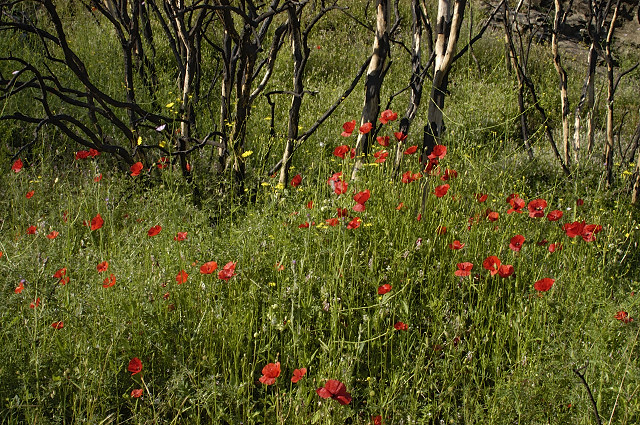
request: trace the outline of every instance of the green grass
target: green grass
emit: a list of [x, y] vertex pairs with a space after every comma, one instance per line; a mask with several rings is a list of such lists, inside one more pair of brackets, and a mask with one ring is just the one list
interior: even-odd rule
[[[278, 98], [275, 141], [268, 137], [268, 104], [257, 99], [248, 131], [248, 200], [236, 198], [227, 177], [210, 175], [210, 150], [195, 152], [190, 158], [201, 195], [197, 200], [177, 169], [151, 170], [134, 177], [104, 154], [92, 160], [73, 160], [75, 147], [58, 134], [45, 131], [22, 156], [27, 166], [17, 174], [10, 171], [10, 155], [32, 135], [10, 122], [0, 125], [0, 266], [2, 301], [0, 312], [0, 422], [5, 423], [135, 423], [368, 424], [379, 414], [387, 424], [596, 423], [589, 396], [573, 370], [582, 367], [604, 422], [627, 424], [639, 423], [638, 321], [624, 323], [614, 318], [620, 310], [637, 319], [640, 303], [640, 217], [625, 193], [627, 163], [617, 169], [614, 188], [605, 191], [599, 159], [602, 120], [599, 116], [597, 154], [582, 159], [571, 180], [564, 178], [540, 128], [531, 136], [536, 158], [531, 162], [518, 144], [518, 119], [514, 80], [505, 76], [500, 37], [484, 38], [475, 48], [483, 73], [464, 57], [453, 72], [445, 108], [448, 153], [439, 166], [457, 170], [458, 178], [443, 182], [434, 174], [408, 184], [392, 179], [391, 158], [383, 165], [367, 165], [343, 195], [337, 196], [326, 182], [336, 171], [350, 177], [353, 161], [332, 156], [334, 147], [355, 142], [339, 136], [343, 122], [358, 118], [363, 98], [362, 85], [296, 154], [292, 174], [302, 174], [301, 186], [281, 188], [264, 171], [280, 158], [290, 99]], [[305, 130], [340, 95], [370, 50], [369, 36], [338, 11], [319, 25], [309, 44], [322, 46], [313, 53], [306, 87], [321, 93], [305, 97], [301, 125]], [[559, 110], [555, 72], [546, 51], [536, 49], [535, 77], [549, 111]], [[564, 216], [556, 222], [507, 211], [511, 192], [528, 201], [542, 197], [549, 203], [545, 211], [562, 210]], [[115, 58], [109, 68], [88, 59], [95, 52], [78, 42], [78, 49], [109, 93], [118, 93], [120, 72]], [[385, 82], [383, 99], [402, 88], [408, 77], [401, 50], [394, 46], [394, 64]], [[353, 399], [347, 406], [320, 398], [315, 391], [330, 379], [341, 380]], [[566, 236], [561, 225], [581, 220], [604, 227], [592, 242]], [[115, 55], [106, 35], [79, 18], [70, 30], [71, 38], [96, 34], [107, 58]], [[291, 85], [288, 52], [282, 51], [271, 88], [286, 89]], [[512, 277], [491, 276], [481, 265], [490, 254], [515, 268]], [[626, 123], [637, 122], [637, 96], [621, 85], [619, 110], [630, 110]], [[259, 382], [264, 365], [281, 363], [281, 375], [269, 387]], [[420, 109], [407, 143], [419, 145], [426, 108]], [[175, 100], [174, 84], [168, 76], [161, 83], [161, 105]], [[366, 189], [371, 193], [364, 212], [353, 212], [353, 194]], [[556, 279], [550, 291], [538, 294], [533, 284], [544, 277]], [[236, 275], [225, 281], [217, 277], [220, 268], [236, 261]], [[527, 239], [520, 253], [509, 249], [509, 240], [519, 233]], [[416, 155], [405, 157], [401, 171], [419, 172]], [[471, 277], [454, 276], [460, 262], [474, 263]], [[38, 105], [26, 98], [10, 100], [24, 106], [25, 113], [37, 111]], [[424, 185], [429, 195], [420, 222], [416, 218]], [[84, 224], [100, 213], [105, 225], [93, 231]], [[201, 274], [200, 265], [215, 260], [220, 267], [212, 274]], [[327, 223], [341, 208], [350, 212], [334, 228]], [[133, 358], [142, 360], [142, 372], [133, 375], [126, 369]], [[433, 190], [446, 182], [451, 186], [446, 196], [437, 199]], [[402, 115], [407, 97], [398, 96], [391, 107]], [[289, 382], [294, 369], [309, 370], [297, 384]], [[52, 275], [64, 267], [70, 282], [64, 285]], [[380, 131], [393, 139], [396, 122]], [[381, 296], [376, 292], [382, 284], [391, 284], [391, 291]], [[486, 220], [488, 209], [500, 213], [497, 221]], [[455, 239], [466, 245], [460, 251], [448, 248]], [[355, 216], [362, 218], [358, 228], [346, 228]], [[102, 287], [111, 273], [117, 281], [112, 287]], [[333, 37], [349, 40], [349, 48], [340, 47]], [[181, 270], [189, 274], [185, 283], [175, 281]], [[160, 234], [148, 237], [149, 228], [160, 225]], [[173, 240], [178, 232], [188, 232], [185, 241]], [[478, 193], [489, 194], [484, 204], [475, 200]], [[106, 260], [109, 269], [100, 273], [96, 266]], [[632, 129], [628, 123], [622, 130], [623, 142]], [[144, 390], [140, 399], [130, 395], [135, 388]], [[212, 125], [206, 117], [198, 123], [202, 129]], [[157, 59], [170, 69], [172, 58]], [[395, 330], [398, 321], [407, 325], [407, 330]], [[549, 253], [552, 242], [564, 248]], [[571, 88], [573, 106], [579, 93]]]
[[[2, 316], [2, 422], [133, 421], [137, 422], [364, 423], [379, 413], [387, 422], [524, 423], [558, 422], [595, 423], [586, 392], [571, 370], [588, 363], [586, 374], [603, 415], [608, 417], [620, 393], [614, 417], [617, 423], [637, 422], [637, 323], [621, 323], [613, 318], [618, 311], [637, 312], [638, 270], [638, 223], [623, 199], [608, 199], [585, 188], [572, 189], [562, 178], [550, 176], [544, 191], [532, 192], [526, 179], [509, 179], [513, 172], [506, 165], [524, 154], [516, 151], [506, 158], [481, 157], [454, 147], [440, 164], [460, 172], [446, 197], [430, 195], [421, 222], [415, 219], [422, 184], [432, 189], [443, 182], [433, 175], [409, 184], [390, 181], [390, 165], [368, 166], [346, 195], [336, 196], [325, 181], [335, 171], [350, 172], [351, 161], [323, 155], [304, 173], [301, 187], [281, 189], [261, 184], [255, 204], [214, 210], [194, 208], [176, 170], [162, 170], [134, 178], [103, 165], [104, 158], [71, 162], [56, 174], [47, 161], [17, 174], [4, 172], [0, 270], [5, 278]], [[515, 191], [528, 201], [540, 196], [565, 213], [560, 223], [507, 212], [506, 196]], [[352, 193], [366, 189], [372, 191], [359, 228], [346, 229], [347, 217], [336, 228], [322, 224], [339, 209], [353, 207]], [[318, 397], [314, 391], [328, 379], [341, 379], [354, 398], [347, 407]], [[558, 224], [579, 220], [604, 226], [593, 243], [567, 237]], [[199, 272], [200, 264], [237, 262], [237, 275], [226, 281]], [[491, 254], [516, 268], [511, 278], [492, 277], [480, 264]], [[258, 383], [263, 365], [280, 360], [283, 372], [272, 387]], [[551, 291], [538, 295], [532, 284], [546, 276], [556, 279]], [[473, 262], [472, 277], [454, 277], [457, 262]], [[520, 253], [509, 250], [509, 239], [519, 233], [527, 239]], [[131, 377], [126, 367], [133, 356], [142, 359], [143, 372]], [[82, 225], [100, 212], [105, 225], [94, 232]], [[294, 368], [307, 367], [308, 373], [297, 385], [288, 382]], [[553, 253], [535, 243], [543, 239], [565, 246]], [[66, 266], [69, 283], [63, 286], [51, 275]], [[487, 207], [501, 214], [496, 223], [483, 219]], [[103, 289], [102, 280], [112, 272], [116, 278], [115, 286]], [[390, 293], [378, 297], [376, 289], [385, 282], [393, 285]], [[456, 238], [467, 245], [458, 252], [447, 247]], [[159, 235], [149, 238], [146, 230], [155, 225], [163, 226]], [[174, 278], [183, 269], [190, 275], [180, 286]], [[486, 203], [477, 203], [474, 193], [490, 193]], [[110, 269], [99, 274], [96, 265], [108, 260]], [[12, 292], [22, 278], [27, 280], [20, 295]], [[393, 329], [398, 320], [408, 324], [407, 332]], [[173, 239], [178, 231], [188, 231], [187, 241]], [[135, 388], [145, 389], [141, 399], [129, 396]], [[29, 225], [38, 226], [36, 235], [25, 234]], [[65, 322], [59, 331], [50, 326], [56, 320]], [[51, 240], [44, 236], [55, 229], [60, 235]], [[447, 234], [438, 235], [437, 226], [447, 226]], [[105, 177], [97, 184], [92, 179], [101, 171]], [[585, 205], [576, 208], [577, 198], [585, 198]], [[303, 222], [316, 223], [308, 228], [298, 228]], [[28, 308], [39, 297], [40, 307]]]

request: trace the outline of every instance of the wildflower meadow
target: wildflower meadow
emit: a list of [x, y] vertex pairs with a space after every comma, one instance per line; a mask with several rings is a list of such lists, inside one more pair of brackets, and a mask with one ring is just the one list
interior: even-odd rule
[[[388, 101], [375, 122], [358, 125], [362, 98], [348, 100], [296, 151], [286, 185], [268, 170], [285, 138], [281, 134], [289, 105], [282, 102], [271, 116], [267, 100], [256, 103], [247, 130], [248, 149], [232, 158], [246, 165], [246, 179], [240, 187], [230, 174], [209, 174], [213, 145], [193, 152], [187, 164], [193, 180], [185, 179], [179, 158], [169, 144], [125, 164], [108, 152], [80, 147], [61, 133], [38, 133], [30, 147], [18, 151], [11, 143], [9, 126], [0, 138], [0, 356], [0, 423], [18, 424], [640, 424], [640, 248], [640, 217], [624, 183], [634, 164], [616, 164], [613, 187], [605, 186], [598, 149], [589, 157], [584, 151], [568, 178], [552, 156], [542, 129], [532, 135], [533, 160], [517, 140], [518, 111], [512, 83], [502, 80], [501, 38], [493, 35], [475, 47], [486, 74], [477, 74], [471, 63], [461, 64], [447, 100], [447, 130], [426, 158], [421, 157], [422, 126], [405, 134], [398, 130], [405, 100]], [[347, 46], [335, 47], [336, 36], [369, 46], [369, 38], [352, 40], [347, 17], [332, 31], [323, 31], [313, 38], [315, 73], [307, 83], [321, 92], [302, 112], [305, 127], [347, 80], [339, 68], [352, 69]], [[360, 157], [355, 146], [358, 136], [371, 141], [370, 154]], [[400, 77], [392, 71], [386, 97], [394, 93]], [[290, 85], [288, 73], [275, 66], [276, 80]], [[542, 84], [552, 87], [557, 81], [540, 70]], [[161, 105], [177, 102], [169, 86]], [[623, 91], [630, 105], [637, 111], [637, 99]], [[268, 135], [272, 118], [279, 134]]]

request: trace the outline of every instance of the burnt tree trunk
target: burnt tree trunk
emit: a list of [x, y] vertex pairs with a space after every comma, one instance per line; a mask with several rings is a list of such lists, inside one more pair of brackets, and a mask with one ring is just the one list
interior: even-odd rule
[[[377, 20], [376, 29], [373, 46], [373, 52], [365, 83], [365, 99], [360, 122], [361, 126], [367, 123], [372, 123], [375, 127], [376, 120], [380, 111], [380, 90], [385, 76], [390, 66], [389, 37], [390, 0], [377, 0], [376, 5], [376, 12]], [[362, 168], [364, 158], [368, 155], [370, 146], [370, 138], [373, 133], [370, 132], [366, 134], [359, 133], [356, 145], [356, 159], [351, 177], [355, 179], [359, 170]]]
[[438, 0], [438, 14], [436, 27], [435, 62], [428, 111], [427, 123], [424, 128], [424, 136], [420, 160], [425, 167], [428, 162], [428, 156], [432, 151], [435, 145], [439, 143], [445, 128], [443, 116], [444, 102], [448, 84], [448, 77], [453, 60], [466, 5], [466, 0], [451, 0]]
[[[409, 86], [411, 91], [409, 100], [404, 117], [400, 120], [399, 132], [408, 136], [410, 125], [417, 112], [421, 102], [425, 75], [425, 68], [422, 64], [422, 57], [421, 50], [422, 46], [423, 32], [426, 27], [430, 35], [430, 24], [426, 10], [423, 4], [418, 0], [412, 0], [411, 8], [412, 12], [412, 38], [411, 55], [412, 73], [410, 79]], [[398, 175], [403, 157], [404, 146], [404, 142], [399, 140], [396, 145], [395, 161], [394, 168], [394, 177]], [[429, 46], [433, 47], [429, 36]], [[427, 52], [431, 55], [432, 51]]]
[[551, 47], [554, 66], [559, 76], [559, 80], [561, 107], [562, 137], [565, 164], [569, 170], [571, 165], [569, 130], [569, 114], [570, 112], [568, 94], [568, 79], [566, 71], [562, 65], [558, 47], [558, 41], [560, 30], [562, 14], [562, 8], [560, 0], [554, 0], [555, 11]]

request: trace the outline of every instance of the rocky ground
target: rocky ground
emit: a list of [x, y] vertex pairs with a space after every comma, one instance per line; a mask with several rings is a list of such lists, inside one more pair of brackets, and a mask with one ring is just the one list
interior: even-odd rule
[[[562, 57], [566, 60], [572, 60], [585, 61], [589, 40], [586, 28], [589, 20], [589, 0], [561, 0], [565, 9], [570, 5], [571, 7], [561, 31], [559, 46]], [[614, 34], [614, 52], [629, 54], [637, 54], [640, 61], [640, 9], [638, 0], [622, 0]], [[523, 30], [535, 30], [537, 42], [547, 42], [551, 40], [551, 30], [554, 14], [554, 0], [532, 0], [529, 2], [525, 0], [517, 15], [518, 22]], [[494, 24], [495, 30], [501, 30], [503, 25], [500, 13]], [[492, 9], [500, 2], [496, 0], [491, 0], [486, 7]], [[606, 21], [604, 39], [613, 11], [613, 6]], [[526, 7], [531, 3], [531, 8]]]

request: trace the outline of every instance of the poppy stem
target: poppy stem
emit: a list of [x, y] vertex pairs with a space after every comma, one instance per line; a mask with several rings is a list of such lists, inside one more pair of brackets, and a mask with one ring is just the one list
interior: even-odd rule
[[573, 369], [573, 371], [580, 379], [586, 388], [593, 407], [594, 413], [596, 417], [598, 425], [602, 425], [601, 419], [598, 412], [597, 405], [590, 388], [584, 376], [581, 371], [586, 369], [588, 365], [588, 361], [585, 365], [579, 368]]

